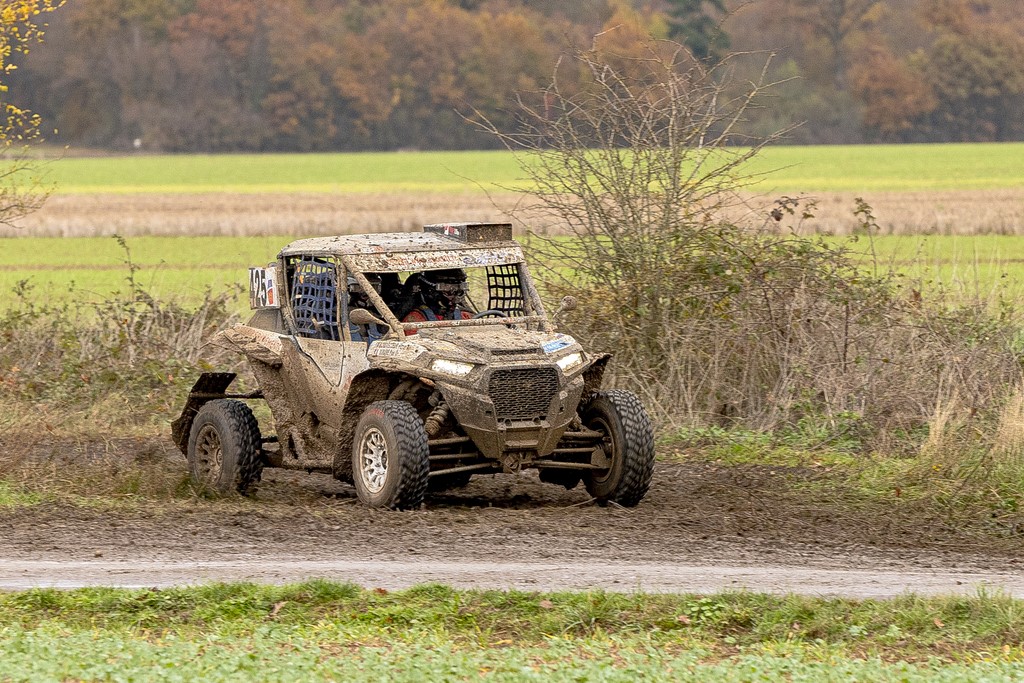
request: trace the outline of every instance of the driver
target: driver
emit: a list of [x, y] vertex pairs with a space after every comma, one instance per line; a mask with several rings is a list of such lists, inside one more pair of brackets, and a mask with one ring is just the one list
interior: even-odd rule
[[[365, 291], [355, 278], [351, 275], [347, 278], [349, 297], [349, 311], [358, 308], [366, 309], [375, 315], [379, 315]], [[359, 326], [349, 321], [349, 330], [353, 342], [366, 342], [371, 343], [385, 336], [387, 330], [376, 324]], [[381, 280], [380, 275], [373, 273], [364, 274], [378, 294], [381, 290]]]
[[461, 269], [448, 269], [418, 273], [419, 305], [416, 306], [403, 317], [402, 322], [421, 322], [441, 320], [463, 320], [472, 318], [473, 312], [467, 303], [468, 287], [466, 273]]

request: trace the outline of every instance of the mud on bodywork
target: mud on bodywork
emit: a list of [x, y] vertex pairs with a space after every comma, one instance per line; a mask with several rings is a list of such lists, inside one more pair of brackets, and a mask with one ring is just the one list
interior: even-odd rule
[[[541, 467], [548, 475], [541, 478], [568, 486], [606, 479], [617, 471], [616, 458], [640, 458], [629, 468], [632, 491], [620, 500], [639, 500], [649, 483], [654, 451], [647, 446], [650, 425], [637, 400], [615, 399], [606, 405], [626, 406], [631, 415], [601, 417], [597, 429], [585, 426], [583, 410], [599, 392], [609, 355], [588, 355], [574, 338], [554, 331], [509, 224], [450, 224], [427, 227], [423, 233], [359, 235], [300, 240], [286, 246], [271, 266], [251, 269], [253, 318], [220, 333], [212, 343], [247, 357], [274, 420], [262, 428], [261, 457], [265, 466], [327, 472], [355, 484], [376, 504], [410, 506], [422, 497], [427, 480], [457, 484], [473, 474]], [[462, 273], [461, 282], [474, 284], [481, 302], [471, 319], [456, 304], [450, 317], [443, 311], [400, 320], [407, 310], [427, 310], [431, 271]], [[205, 400], [227, 396], [228, 374], [209, 373], [199, 380], [172, 432], [179, 447], [187, 443], [190, 420]], [[364, 482], [362, 467], [375, 478]]]

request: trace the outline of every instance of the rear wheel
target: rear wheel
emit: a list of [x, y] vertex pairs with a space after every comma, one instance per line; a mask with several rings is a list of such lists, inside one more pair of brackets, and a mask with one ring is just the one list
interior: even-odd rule
[[429, 457], [428, 438], [421, 419], [412, 405], [403, 401], [376, 401], [367, 407], [357, 425], [353, 445], [353, 481], [359, 500], [369, 506], [379, 508], [412, 509], [419, 507], [425, 495], [429, 471]]
[[648, 491], [653, 473], [654, 461], [654, 440], [653, 429], [642, 403], [633, 393], [621, 390], [612, 390], [595, 394], [584, 409], [582, 417], [585, 426], [602, 434], [603, 438], [598, 447], [603, 449], [610, 463], [607, 469], [586, 471], [584, 481], [587, 491], [600, 502], [611, 501], [627, 507], [636, 506]]
[[190, 432], [187, 453], [191, 480], [204, 491], [217, 494], [237, 493], [246, 494], [253, 493], [262, 471], [261, 440], [258, 424], [250, 408], [245, 403], [235, 400], [214, 400], [203, 405], [196, 414]]

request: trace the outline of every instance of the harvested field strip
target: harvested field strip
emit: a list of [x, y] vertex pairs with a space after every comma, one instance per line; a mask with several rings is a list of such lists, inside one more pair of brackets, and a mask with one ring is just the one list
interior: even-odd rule
[[[0, 237], [76, 237], [161, 235], [170, 236], [237, 236], [314, 235], [419, 230], [423, 224], [455, 220], [508, 221], [514, 210], [525, 208], [530, 199], [516, 194], [383, 192], [362, 194], [246, 194], [220, 192], [199, 194], [124, 194], [53, 195], [40, 211], [25, 218], [17, 228], [0, 227]], [[862, 196], [873, 208], [883, 234], [931, 234], [954, 235], [991, 234], [1024, 234], [1024, 188], [901, 192], [884, 191], [816, 193], [815, 219], [801, 224], [799, 231], [849, 235], [859, 225], [853, 213], [856, 196]], [[517, 225], [515, 229], [557, 234], [563, 227], [533, 216], [528, 226]], [[737, 210], [735, 218], [757, 226], [765, 220], [767, 209]], [[763, 207], [774, 195], [748, 198], [752, 207]]]
[[522, 200], [517, 195], [472, 193], [429, 194], [415, 193], [329, 194], [296, 193], [285, 196], [268, 193], [252, 194], [219, 192], [202, 194], [151, 194], [129, 195], [114, 194], [56, 195], [50, 198], [41, 210], [29, 216], [16, 228], [0, 227], [0, 237], [80, 237], [156, 235], [175, 236], [273, 236], [284, 235], [303, 236], [351, 233], [420, 230], [423, 224], [455, 220], [509, 220], [508, 211]]

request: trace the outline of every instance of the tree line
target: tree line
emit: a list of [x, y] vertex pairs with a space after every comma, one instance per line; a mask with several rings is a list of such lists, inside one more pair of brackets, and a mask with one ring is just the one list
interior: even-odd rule
[[979, 141], [1024, 139], [1024, 28], [1015, 0], [577, 0], [567, 3], [556, 0], [74, 0], [50, 15], [44, 43], [25, 55], [9, 79], [21, 105], [43, 116], [50, 141], [78, 146], [159, 151], [281, 151], [486, 148], [499, 144], [465, 119], [482, 116], [500, 130], [516, 126], [517, 97], [534, 97], [557, 76], [561, 90], [584, 87], [588, 73], [554, 66], [567, 49], [599, 44], [604, 49], [639, 58], [648, 36], [683, 42], [697, 58], [713, 63], [731, 54], [750, 53], [727, 71], [739, 81], [759, 78], [764, 68], [777, 85], [743, 123], [748, 133], [760, 136], [801, 122], [789, 139], [805, 143], [881, 141]]

